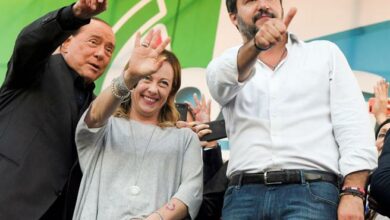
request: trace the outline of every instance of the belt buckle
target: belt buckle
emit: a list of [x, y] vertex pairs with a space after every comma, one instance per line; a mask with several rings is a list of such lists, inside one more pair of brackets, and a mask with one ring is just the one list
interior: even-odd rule
[[268, 181], [268, 171], [267, 171], [265, 172], [264, 173], [264, 184], [267, 185], [281, 185], [282, 183], [281, 181], [277, 181], [273, 182]]

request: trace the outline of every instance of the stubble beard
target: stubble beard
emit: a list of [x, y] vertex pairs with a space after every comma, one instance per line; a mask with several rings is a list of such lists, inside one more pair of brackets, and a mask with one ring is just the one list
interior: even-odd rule
[[268, 10], [262, 9], [260, 9], [260, 10], [252, 19], [253, 24], [249, 24], [245, 23], [245, 22], [240, 15], [237, 15], [238, 28], [239, 30], [244, 36], [248, 41], [254, 38], [256, 34], [259, 30], [259, 28], [255, 25], [258, 19], [260, 19], [263, 14], [264, 16], [264, 14], [271, 18], [276, 18], [277, 16], [273, 13]]
[[237, 15], [238, 28], [241, 33], [248, 41], [254, 38], [259, 29], [254, 25], [245, 23], [241, 16]]

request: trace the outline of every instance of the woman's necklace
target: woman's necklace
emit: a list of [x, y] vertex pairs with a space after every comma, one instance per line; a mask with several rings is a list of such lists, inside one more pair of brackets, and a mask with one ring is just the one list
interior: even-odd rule
[[143, 165], [145, 157], [145, 156], [147, 153], [152, 139], [156, 129], [156, 127], [154, 127], [152, 133], [147, 142], [147, 144], [143, 153], [141, 157], [141, 161], [139, 163], [138, 160], [137, 147], [136, 138], [137, 138], [134, 134], [134, 133], [131, 120], [129, 118], [129, 127], [130, 131], [133, 141], [131, 145], [133, 146], [135, 154], [136, 173], [136, 175], [134, 183], [131, 187], [130, 185], [130, 193], [134, 196], [140, 194], [141, 190], [141, 189], [138, 185], [138, 181]]

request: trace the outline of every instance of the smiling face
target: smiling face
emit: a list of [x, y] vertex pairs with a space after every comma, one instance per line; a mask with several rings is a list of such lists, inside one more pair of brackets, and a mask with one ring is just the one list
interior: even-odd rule
[[151, 75], [145, 77], [139, 81], [137, 85], [133, 90], [131, 97], [131, 107], [130, 114], [132, 118], [136, 118], [141, 120], [145, 120], [152, 121], [157, 124], [158, 120], [161, 110], [166, 103], [170, 96], [172, 88], [173, 82], [174, 72], [172, 66], [168, 62], [164, 62], [160, 69], [155, 73]]
[[237, 8], [235, 13], [233, 12], [230, 13], [230, 18], [234, 25], [236, 25], [239, 30], [245, 39], [245, 40], [249, 40], [253, 38], [257, 32], [265, 22], [271, 18], [276, 18], [283, 19], [283, 11], [282, 4], [280, 0], [237, 0], [236, 4]]
[[179, 113], [175, 106], [175, 97], [181, 85], [181, 67], [178, 59], [172, 52], [165, 50], [159, 55], [158, 59], [164, 60], [163, 64], [157, 72], [140, 80], [132, 91], [131, 99], [126, 102], [123, 102], [114, 113], [114, 117], [129, 118], [148, 123], [155, 124], [161, 127], [170, 127], [174, 126], [179, 118]]
[[113, 53], [115, 45], [115, 36], [110, 26], [99, 20], [91, 19], [90, 23], [80, 28], [80, 30], [74, 35], [68, 38], [61, 46], [60, 50], [67, 64], [81, 76], [82, 76], [88, 84], [94, 81], [103, 74], [106, 68], [109, 63]]

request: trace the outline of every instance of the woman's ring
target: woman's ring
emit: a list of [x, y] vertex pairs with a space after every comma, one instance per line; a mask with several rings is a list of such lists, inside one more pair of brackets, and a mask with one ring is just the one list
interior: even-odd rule
[[149, 43], [145, 42], [142, 42], [141, 45], [142, 46], [146, 48], [148, 48], [149, 47]]

